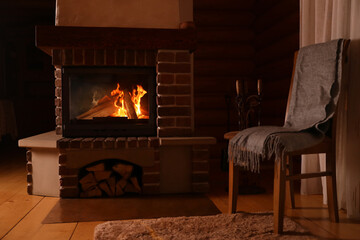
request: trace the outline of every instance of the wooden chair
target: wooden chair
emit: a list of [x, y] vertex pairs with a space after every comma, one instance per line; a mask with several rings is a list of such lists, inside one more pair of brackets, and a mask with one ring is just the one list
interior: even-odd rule
[[[319, 144], [308, 148], [297, 151], [289, 152], [285, 152], [286, 168], [282, 168], [280, 159], [274, 163], [274, 180], [273, 201], [274, 223], [274, 234], [282, 233], [283, 229], [283, 223], [285, 203], [285, 197], [290, 201], [289, 205], [293, 208], [295, 207], [293, 183], [294, 180], [326, 176], [327, 192], [329, 217], [334, 223], [339, 221], [337, 196], [336, 183], [336, 160], [335, 156], [336, 142], [336, 113], [332, 120], [331, 136], [326, 136], [324, 140]], [[316, 154], [319, 153], [326, 153], [326, 171], [313, 173], [293, 174], [293, 157], [298, 155], [307, 154]], [[228, 213], [235, 213], [236, 209], [239, 183], [239, 166], [234, 166], [232, 159], [229, 159], [229, 204]], [[295, 68], [295, 66], [297, 55], [297, 51], [294, 57], [294, 64], [286, 112], [285, 121], [288, 113]], [[346, 55], [350, 40], [345, 40], [343, 43], [343, 64], [346, 59]], [[238, 132], [229, 132], [224, 135], [224, 139], [230, 139], [235, 136]]]

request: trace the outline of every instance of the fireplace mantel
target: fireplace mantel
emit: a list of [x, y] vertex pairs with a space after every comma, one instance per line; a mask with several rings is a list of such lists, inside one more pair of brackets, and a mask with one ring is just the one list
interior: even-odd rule
[[77, 48], [108, 49], [128, 49], [149, 50], [162, 49], [187, 50], [194, 51], [196, 47], [196, 30], [190, 25], [192, 27], [181, 29], [158, 29], [136, 28], [91, 27], [75, 27], [53, 26], [36, 26], [36, 46], [51, 56], [51, 50], [60, 48], [63, 49]]

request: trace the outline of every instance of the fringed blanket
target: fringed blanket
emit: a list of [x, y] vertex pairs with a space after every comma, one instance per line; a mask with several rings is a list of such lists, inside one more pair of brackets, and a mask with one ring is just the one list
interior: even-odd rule
[[309, 46], [300, 49], [297, 58], [292, 89], [292, 94], [286, 120], [283, 127], [271, 126], [264, 126], [249, 128], [240, 132], [230, 140], [228, 151], [229, 159], [232, 159], [235, 165], [240, 165], [251, 171], [259, 171], [260, 163], [260, 159], [268, 159], [274, 155], [276, 160], [282, 160], [286, 152], [298, 150], [312, 146], [322, 141], [329, 126], [329, 122], [335, 111], [340, 92], [342, 55], [343, 39], [339, 39], [328, 42]]

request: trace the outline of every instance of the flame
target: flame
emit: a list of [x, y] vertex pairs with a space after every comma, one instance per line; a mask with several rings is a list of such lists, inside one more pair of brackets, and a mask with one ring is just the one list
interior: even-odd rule
[[146, 116], [142, 114], [141, 110], [141, 106], [140, 101], [141, 103], [141, 98], [148, 92], [146, 91], [145, 91], [141, 85], [137, 85], [137, 89], [135, 90], [134, 88], [131, 97], [131, 99], [134, 104], [137, 116], [139, 117], [137, 118], [145, 118]]
[[[111, 115], [113, 117], [128, 117], [127, 115], [127, 111], [124, 104], [124, 91], [120, 90], [120, 85], [121, 84], [117, 83], [117, 88], [111, 91], [111, 96], [115, 97], [114, 105], [117, 109], [118, 110]], [[147, 119], [150, 117], [142, 113], [141, 104], [141, 98], [148, 92], [146, 91], [145, 91], [141, 85], [137, 85], [137, 89], [133, 89], [132, 93], [128, 93], [130, 94], [131, 100], [134, 104], [134, 106], [138, 119]]]

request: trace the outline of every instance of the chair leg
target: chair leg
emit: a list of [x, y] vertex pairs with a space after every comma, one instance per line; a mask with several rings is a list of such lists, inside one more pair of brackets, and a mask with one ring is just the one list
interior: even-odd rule
[[239, 185], [239, 170], [240, 172], [239, 166], [234, 166], [233, 161], [233, 160], [229, 160], [229, 191], [228, 208], [228, 212], [229, 214], [234, 213], [236, 212], [237, 200]]
[[274, 183], [273, 200], [274, 222], [274, 232], [275, 234], [279, 234], [283, 232], [283, 227], [285, 196], [285, 169], [282, 168], [282, 164], [280, 159], [276, 159], [275, 161], [274, 170]]
[[331, 171], [331, 176], [326, 176], [327, 195], [328, 203], [329, 216], [332, 222], [339, 222], [338, 205], [337, 197], [336, 176], [336, 160], [334, 151], [330, 152], [332, 153], [327, 153], [326, 156], [326, 171]]
[[[295, 208], [294, 188], [294, 182], [293, 180], [289, 180], [287, 181], [286, 182], [286, 192], [287, 196], [286, 197], [287, 207], [290, 208]], [[293, 159], [289, 156], [287, 159], [287, 165], [288, 167], [286, 169], [286, 175], [293, 175]], [[289, 202], [290, 200], [290, 204]]]

